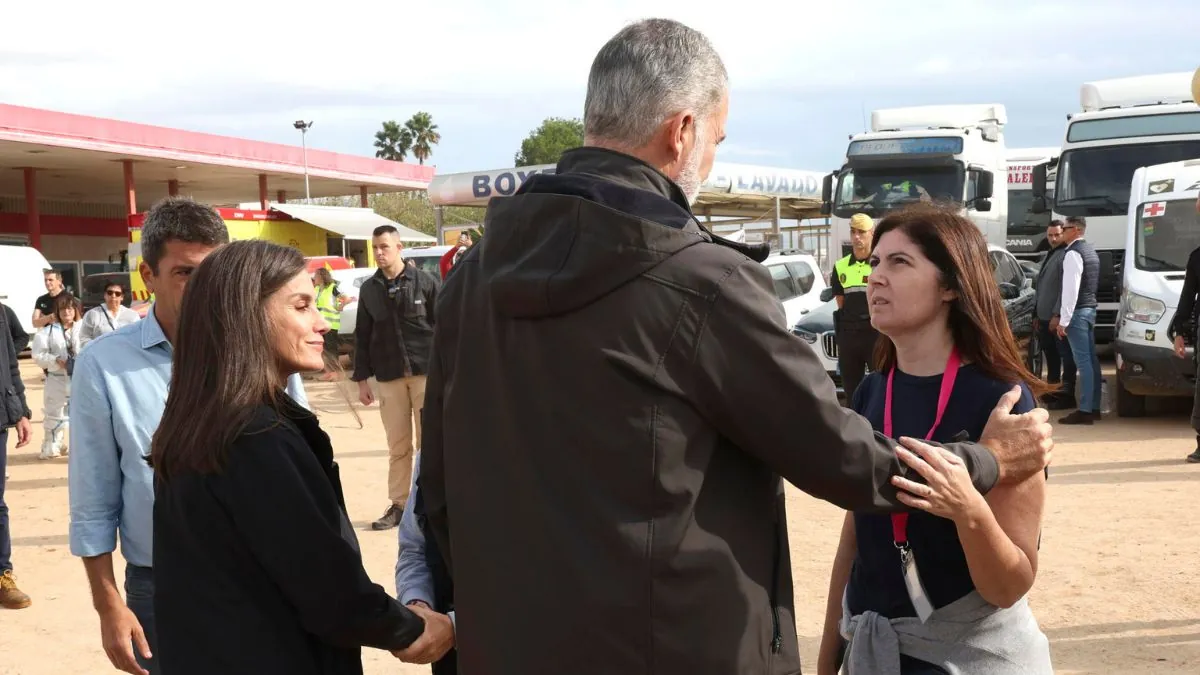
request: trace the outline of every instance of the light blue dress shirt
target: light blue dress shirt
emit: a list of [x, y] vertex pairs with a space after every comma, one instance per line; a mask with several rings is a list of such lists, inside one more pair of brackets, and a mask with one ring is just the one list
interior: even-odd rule
[[[425, 551], [425, 537], [417, 521], [413, 509], [418, 488], [417, 484], [420, 468], [420, 450], [414, 454], [412, 481], [410, 491], [398, 529], [399, 549], [395, 572], [396, 591], [398, 600], [405, 605], [415, 600], [420, 600], [430, 607], [434, 607], [433, 596], [434, 592], [432, 573], [428, 566]], [[452, 626], [456, 629], [456, 613], [452, 611], [448, 613]]]
[[[114, 552], [119, 533], [122, 555], [130, 565], [152, 567], [153, 472], [145, 460], [150, 451], [152, 438], [164, 412], [171, 375], [173, 350], [151, 308], [145, 319], [96, 338], [77, 357], [72, 380], [69, 469], [68, 476], [70, 512], [69, 548], [74, 556], [91, 557]], [[294, 375], [289, 379], [287, 391], [299, 404], [309, 406], [300, 376]]]

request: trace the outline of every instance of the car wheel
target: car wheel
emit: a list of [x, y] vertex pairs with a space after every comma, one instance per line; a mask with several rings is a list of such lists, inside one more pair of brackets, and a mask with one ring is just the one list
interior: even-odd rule
[[1146, 413], [1146, 397], [1132, 394], [1122, 385], [1120, 374], [1118, 373], [1115, 384], [1115, 406], [1118, 417], [1144, 417]]

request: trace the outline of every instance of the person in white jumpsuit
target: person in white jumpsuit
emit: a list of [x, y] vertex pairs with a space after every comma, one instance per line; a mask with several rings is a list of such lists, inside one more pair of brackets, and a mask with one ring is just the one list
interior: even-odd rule
[[70, 377], [67, 370], [68, 362], [76, 356], [80, 349], [80, 302], [69, 294], [63, 293], [57, 298], [55, 304], [56, 321], [40, 329], [34, 336], [32, 347], [33, 356], [38, 365], [47, 371], [44, 393], [44, 438], [39, 459], [50, 459], [59, 457], [68, 451], [67, 444], [69, 419], [68, 406], [70, 395]]

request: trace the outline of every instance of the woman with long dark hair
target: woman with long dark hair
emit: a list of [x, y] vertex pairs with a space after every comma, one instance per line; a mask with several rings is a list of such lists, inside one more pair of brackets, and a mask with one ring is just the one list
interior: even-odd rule
[[[973, 487], [961, 460], [942, 450], [917, 455], [898, 449], [899, 457], [911, 468], [908, 478], [894, 477], [900, 500], [914, 510], [901, 515], [847, 513], [833, 569], [818, 670], [823, 675], [887, 672], [908, 675], [935, 673], [1039, 674], [1052, 672], [1048, 645], [1025, 599], [1036, 577], [1038, 544], [1045, 496], [1045, 476], [1041, 473], [1019, 484], [998, 486], [984, 496]], [[893, 438], [905, 436], [944, 442], [978, 439], [991, 411], [1018, 386], [1020, 397], [1013, 413], [1033, 410], [1035, 397], [1050, 389], [1026, 369], [1009, 325], [989, 262], [985, 240], [975, 225], [948, 208], [921, 204], [887, 215], [875, 230], [868, 290], [871, 321], [883, 336], [877, 346], [875, 370], [860, 386], [851, 405], [881, 432]]]
[[430, 611], [402, 606], [368, 578], [346, 510], [331, 443], [313, 415], [285, 394], [285, 382], [291, 374], [321, 369], [326, 324], [317, 309], [314, 287], [300, 251], [264, 241], [239, 241], [216, 250], [193, 272], [182, 304], [170, 391], [162, 419], [153, 440], [151, 459], [156, 472], [153, 551], [159, 663], [170, 674], [361, 674], [360, 646], [389, 650], [406, 661], [428, 663], [451, 631]]

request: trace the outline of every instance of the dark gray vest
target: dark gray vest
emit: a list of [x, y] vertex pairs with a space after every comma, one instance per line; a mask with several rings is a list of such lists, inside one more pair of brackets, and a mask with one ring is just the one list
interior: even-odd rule
[[1099, 257], [1093, 246], [1087, 240], [1077, 240], [1067, 247], [1067, 252], [1076, 251], [1083, 259], [1083, 271], [1076, 305], [1076, 309], [1092, 307], [1097, 307], [1097, 296], [1100, 274], [1100, 262]]

